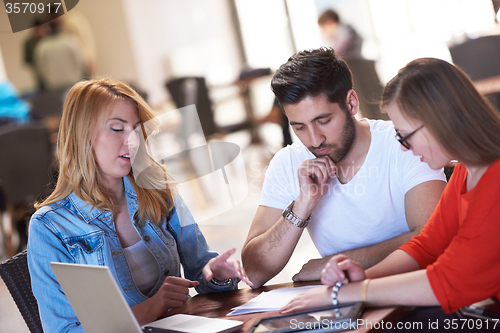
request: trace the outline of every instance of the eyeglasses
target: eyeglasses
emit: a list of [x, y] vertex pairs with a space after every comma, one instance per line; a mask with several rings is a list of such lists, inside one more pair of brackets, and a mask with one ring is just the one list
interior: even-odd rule
[[395, 136], [396, 138], [400, 143], [403, 146], [407, 149], [410, 149], [411, 147], [407, 140], [412, 136], [418, 131], [425, 126], [423, 125], [417, 128], [417, 129], [410, 133], [405, 136], [402, 136], [398, 129], [397, 131], [396, 129], [396, 134]]

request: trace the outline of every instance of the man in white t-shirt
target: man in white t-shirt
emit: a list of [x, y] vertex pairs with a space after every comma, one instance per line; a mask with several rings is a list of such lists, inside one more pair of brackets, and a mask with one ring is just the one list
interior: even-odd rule
[[[244, 268], [255, 287], [259, 287], [280, 272], [287, 263], [305, 227], [323, 258], [312, 259], [293, 277], [294, 281], [319, 280], [321, 271], [328, 260], [333, 254], [344, 253], [367, 268], [377, 263], [420, 231], [432, 213], [446, 184], [443, 172], [432, 170], [409, 151], [403, 152], [395, 136], [395, 130], [392, 122], [355, 118], [359, 106], [350, 71], [346, 63], [335, 55], [331, 47], [298, 52], [277, 70], [271, 83], [273, 91], [285, 112], [295, 133], [301, 141], [284, 148], [273, 157], [266, 173], [260, 204], [255, 216], [242, 252]], [[400, 132], [411, 146], [411, 133], [401, 127]]]

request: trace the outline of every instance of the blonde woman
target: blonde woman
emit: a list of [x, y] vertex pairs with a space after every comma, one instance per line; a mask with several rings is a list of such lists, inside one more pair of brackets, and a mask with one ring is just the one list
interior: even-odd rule
[[[355, 262], [344, 256], [333, 257], [322, 271], [322, 281], [325, 286], [300, 295], [281, 310], [285, 313], [338, 302], [343, 303], [363, 300], [370, 306], [409, 305], [426, 306], [415, 310], [407, 320], [424, 322], [424, 328], [428, 328], [428, 319], [437, 320], [441, 329], [452, 328], [450, 319], [458, 318], [455, 312], [462, 307], [488, 298], [500, 296], [500, 247], [498, 243], [500, 236], [500, 112], [492, 107], [478, 92], [468, 77], [457, 67], [443, 60], [426, 58], [413, 61], [400, 70], [384, 89], [382, 108], [386, 110], [395, 126], [397, 139], [401, 144], [403, 150], [410, 150], [433, 169], [443, 168], [452, 160], [458, 161], [450, 180], [435, 210], [421, 233], [377, 265], [365, 271]], [[475, 329], [486, 330], [486, 323], [481, 327], [475, 322]]]
[[[146, 153], [140, 131], [144, 133], [144, 123], [154, 120], [153, 112], [144, 100], [127, 85], [113, 80], [102, 79], [79, 82], [72, 87], [65, 101], [58, 139], [59, 175], [55, 189], [49, 197], [36, 205], [37, 211], [32, 217], [29, 228], [28, 259], [33, 291], [38, 303], [43, 327], [45, 332], [84, 332], [78, 320], [49, 266], [51, 261], [109, 266], [134, 314], [141, 325], [159, 318], [172, 308], [179, 307], [186, 301], [189, 288], [196, 287], [199, 292], [214, 292], [236, 289], [239, 278], [251, 285], [238, 261], [227, 258], [236, 250], [230, 250], [219, 256], [210, 249], [187, 207], [179, 196], [172, 193], [166, 171]], [[141, 175], [134, 175], [132, 166], [140, 158]], [[180, 265], [184, 268], [185, 279], [181, 277]]]

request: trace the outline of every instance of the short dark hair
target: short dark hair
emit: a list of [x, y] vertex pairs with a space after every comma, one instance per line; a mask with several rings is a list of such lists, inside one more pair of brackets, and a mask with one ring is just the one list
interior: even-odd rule
[[333, 10], [329, 9], [331, 10], [327, 10], [320, 15], [318, 19], [318, 25], [321, 25], [327, 22], [328, 21], [333, 21], [338, 23], [340, 22], [340, 18], [337, 12]]
[[329, 102], [334, 103], [338, 103], [342, 109], [347, 108], [345, 102], [348, 93], [353, 87], [353, 83], [351, 71], [345, 61], [337, 57], [333, 49], [328, 47], [320, 47], [322, 48], [301, 51], [290, 57], [286, 63], [280, 66], [273, 77], [271, 84], [271, 88], [282, 107], [283, 105], [296, 104], [308, 97], [314, 97], [325, 94]]

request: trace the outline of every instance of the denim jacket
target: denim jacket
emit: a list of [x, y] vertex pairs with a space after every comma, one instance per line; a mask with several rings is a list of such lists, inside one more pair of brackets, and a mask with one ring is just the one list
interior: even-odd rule
[[201, 282], [196, 290], [201, 293], [223, 291], [237, 289], [237, 283], [222, 287], [207, 282], [201, 271], [208, 261], [218, 255], [207, 244], [205, 239], [194, 220], [188, 208], [178, 195], [174, 200], [174, 206], [168, 217], [162, 217], [159, 227], [147, 220], [144, 226], [140, 225], [137, 217], [138, 201], [136, 193], [128, 178], [124, 176], [124, 182], [129, 215], [138, 233], [158, 263], [160, 273], [155, 286], [148, 295], [142, 294], [135, 285], [118, 237], [111, 212], [97, 209], [86, 203], [73, 193], [58, 202], [41, 208], [32, 216], [29, 227], [28, 260], [33, 292], [37, 300], [43, 328], [45, 332], [80, 332], [84, 331], [55, 277], [50, 267], [50, 261], [107, 266], [122, 290], [126, 300], [131, 307], [144, 301], [155, 294], [167, 276], [181, 276], [180, 265], [182, 264], [185, 278]]

